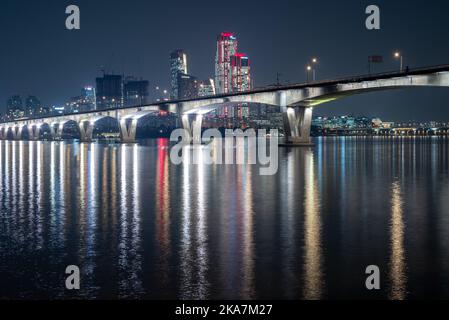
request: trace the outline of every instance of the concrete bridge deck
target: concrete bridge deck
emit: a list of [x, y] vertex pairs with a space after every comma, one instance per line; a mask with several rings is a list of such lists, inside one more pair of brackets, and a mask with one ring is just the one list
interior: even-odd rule
[[0, 123], [0, 139], [22, 139], [24, 130], [28, 131], [28, 139], [37, 140], [41, 138], [41, 129], [43, 125], [49, 125], [53, 138], [61, 138], [66, 124], [71, 123], [78, 125], [82, 141], [91, 141], [95, 125], [99, 121], [105, 118], [110, 118], [116, 121], [120, 131], [121, 141], [126, 142], [135, 142], [139, 120], [160, 110], [172, 112], [178, 115], [184, 128], [188, 131], [192, 140], [196, 142], [200, 141], [202, 119], [203, 115], [222, 105], [232, 103], [254, 103], [279, 106], [283, 115], [286, 140], [287, 144], [310, 145], [310, 131], [313, 108], [327, 102], [348, 96], [372, 91], [387, 90], [409, 87], [430, 86], [440, 86], [449, 87], [449, 65], [440, 65], [399, 72], [390, 72], [378, 74], [356, 76], [283, 86], [271, 86], [250, 91], [183, 100], [177, 100], [158, 102], [147, 105], [60, 115], [21, 119], [8, 122]]

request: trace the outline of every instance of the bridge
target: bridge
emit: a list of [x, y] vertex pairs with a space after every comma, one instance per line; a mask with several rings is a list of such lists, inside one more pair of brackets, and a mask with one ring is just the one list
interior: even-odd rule
[[141, 119], [163, 110], [177, 114], [183, 127], [190, 135], [191, 141], [198, 144], [201, 140], [201, 130], [203, 115], [223, 105], [231, 103], [252, 103], [279, 106], [283, 116], [285, 143], [293, 145], [310, 145], [311, 141], [310, 134], [313, 107], [344, 97], [367, 92], [402, 88], [431, 86], [438, 87], [444, 86], [449, 88], [449, 65], [436, 66], [416, 69], [400, 72], [393, 72], [371, 75], [350, 77], [284, 86], [273, 86], [245, 92], [217, 95], [185, 100], [164, 101], [145, 106], [127, 107], [70, 114], [23, 119], [0, 123], [0, 139], [23, 140], [25, 130], [29, 140], [41, 140], [42, 126], [50, 127], [52, 138], [60, 139], [67, 125], [71, 123], [78, 127], [80, 134], [81, 141], [87, 142], [92, 141], [94, 129], [98, 122], [108, 118], [116, 122], [120, 132], [121, 142], [131, 143], [136, 141], [136, 133]]

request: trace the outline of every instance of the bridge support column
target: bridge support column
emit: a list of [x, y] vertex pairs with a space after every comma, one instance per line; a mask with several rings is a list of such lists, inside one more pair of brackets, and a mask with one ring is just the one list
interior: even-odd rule
[[6, 140], [7, 136], [7, 128], [3, 127], [0, 127], [0, 140]]
[[202, 114], [185, 114], [183, 115], [182, 116], [182, 124], [184, 129], [188, 132], [189, 136], [189, 140], [194, 144], [201, 144], [202, 140], [201, 137], [202, 132], [201, 131], [203, 116]]
[[61, 140], [62, 138], [63, 129], [66, 122], [55, 122], [50, 125], [50, 127], [53, 139], [56, 140]]
[[40, 136], [40, 129], [41, 125], [39, 124], [31, 124], [27, 126], [29, 136], [29, 140], [33, 140], [34, 141], [39, 140]]
[[78, 125], [79, 125], [80, 135], [80, 140], [83, 142], [91, 142], [93, 137], [93, 133], [95, 122], [93, 122], [89, 120], [83, 120], [81, 121], [80, 121]]
[[310, 135], [312, 116], [313, 111], [311, 107], [282, 107], [285, 137], [285, 145], [298, 146], [313, 146]]
[[12, 126], [13, 139], [16, 140], [21, 140], [22, 138], [23, 125], [18, 125], [13, 127]]
[[126, 143], [135, 143], [136, 141], [136, 135], [137, 129], [138, 119], [128, 118], [124, 118], [119, 121], [120, 132], [121, 142]]

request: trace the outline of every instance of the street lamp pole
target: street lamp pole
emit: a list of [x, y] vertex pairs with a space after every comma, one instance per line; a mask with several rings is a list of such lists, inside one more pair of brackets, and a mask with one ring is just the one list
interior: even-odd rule
[[309, 74], [312, 69], [312, 68], [309, 64], [306, 68], [307, 82], [308, 84], [309, 80]]
[[399, 52], [398, 51], [394, 53], [395, 58], [396, 58], [400, 60], [400, 72], [404, 71], [403, 70], [403, 55]]
[[[313, 67], [312, 72], [313, 70], [313, 80], [315, 83], [316, 79], [316, 67]], [[314, 65], [314, 66], [318, 63], [318, 59], [316, 58], [312, 58], [312, 65]]]

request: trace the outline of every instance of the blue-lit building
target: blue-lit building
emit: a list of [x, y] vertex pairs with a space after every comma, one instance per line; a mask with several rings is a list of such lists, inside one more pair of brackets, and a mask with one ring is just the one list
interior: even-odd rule
[[187, 55], [183, 50], [179, 49], [174, 51], [170, 55], [170, 77], [171, 75], [170, 82], [171, 87], [170, 90], [170, 99], [179, 99], [179, 74], [188, 74], [187, 59]]

